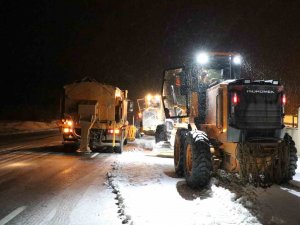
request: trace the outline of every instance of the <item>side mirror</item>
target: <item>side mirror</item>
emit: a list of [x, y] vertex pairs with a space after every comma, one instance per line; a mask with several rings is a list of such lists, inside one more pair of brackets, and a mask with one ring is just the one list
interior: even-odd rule
[[129, 112], [133, 112], [134, 108], [134, 102], [132, 101], [127, 102], [129, 103]]

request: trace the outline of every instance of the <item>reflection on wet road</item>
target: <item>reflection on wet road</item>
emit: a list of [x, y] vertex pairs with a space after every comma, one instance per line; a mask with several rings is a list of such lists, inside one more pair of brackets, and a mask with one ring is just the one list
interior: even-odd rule
[[[105, 224], [105, 221], [110, 221], [114, 218], [107, 218], [103, 212], [112, 210], [116, 211], [116, 207], [112, 201], [106, 201], [109, 198], [113, 199], [113, 195], [104, 184], [106, 177], [106, 173], [109, 169], [115, 155], [113, 154], [100, 154], [96, 153], [89, 155], [78, 155], [73, 151], [65, 150], [61, 144], [61, 138], [59, 134], [54, 135], [37, 138], [16, 139], [14, 144], [10, 138], [6, 145], [5, 141], [1, 140], [0, 154], [0, 201], [2, 204], [0, 211], [0, 224]], [[116, 223], [120, 222], [115, 217]]]

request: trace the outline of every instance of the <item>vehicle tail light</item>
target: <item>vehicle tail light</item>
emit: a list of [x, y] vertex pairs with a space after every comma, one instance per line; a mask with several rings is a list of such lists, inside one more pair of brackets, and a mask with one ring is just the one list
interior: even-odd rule
[[284, 93], [282, 96], [282, 105], [285, 105], [286, 103], [286, 99], [287, 101], [286, 96]]
[[239, 98], [236, 92], [234, 92], [232, 96], [232, 103], [235, 105], [237, 105], [239, 101]]
[[112, 130], [114, 129], [110, 129], [109, 128], [108, 133], [113, 134], [113, 133], [118, 134], [120, 133], [120, 130], [118, 129]]
[[68, 126], [71, 127], [73, 126], [73, 121], [71, 120], [65, 119], [67, 120], [63, 119], [62, 118], [62, 122], [63, 124]]
[[70, 131], [70, 129], [68, 128], [64, 128], [63, 131], [65, 133], [69, 133]]
[[141, 119], [142, 117], [142, 113], [140, 111], [138, 114], [138, 118]]
[[237, 93], [238, 92], [233, 92], [231, 95], [231, 113], [234, 114], [235, 112], [235, 106], [237, 106], [239, 102], [239, 97]]

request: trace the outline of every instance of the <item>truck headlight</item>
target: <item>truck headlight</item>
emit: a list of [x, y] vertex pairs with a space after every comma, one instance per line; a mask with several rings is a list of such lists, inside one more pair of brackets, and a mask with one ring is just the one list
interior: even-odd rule
[[63, 131], [65, 133], [69, 133], [70, 131], [70, 129], [68, 128], [64, 128]]
[[197, 64], [198, 63], [202, 65], [207, 64], [209, 61], [209, 57], [207, 53], [203, 52], [199, 53], [196, 57]]
[[69, 120], [68, 119], [67, 124], [68, 126], [72, 126], [73, 125], [73, 121]]
[[242, 57], [239, 55], [237, 55], [233, 57], [233, 63], [237, 65], [240, 65], [242, 62]]

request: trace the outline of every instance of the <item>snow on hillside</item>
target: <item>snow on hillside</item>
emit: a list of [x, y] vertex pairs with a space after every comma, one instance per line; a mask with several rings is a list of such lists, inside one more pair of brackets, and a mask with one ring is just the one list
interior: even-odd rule
[[56, 120], [48, 123], [46, 122], [26, 121], [0, 121], [0, 135], [3, 134], [9, 134], [16, 133], [29, 132], [40, 131], [44, 130], [53, 129], [57, 128]]

